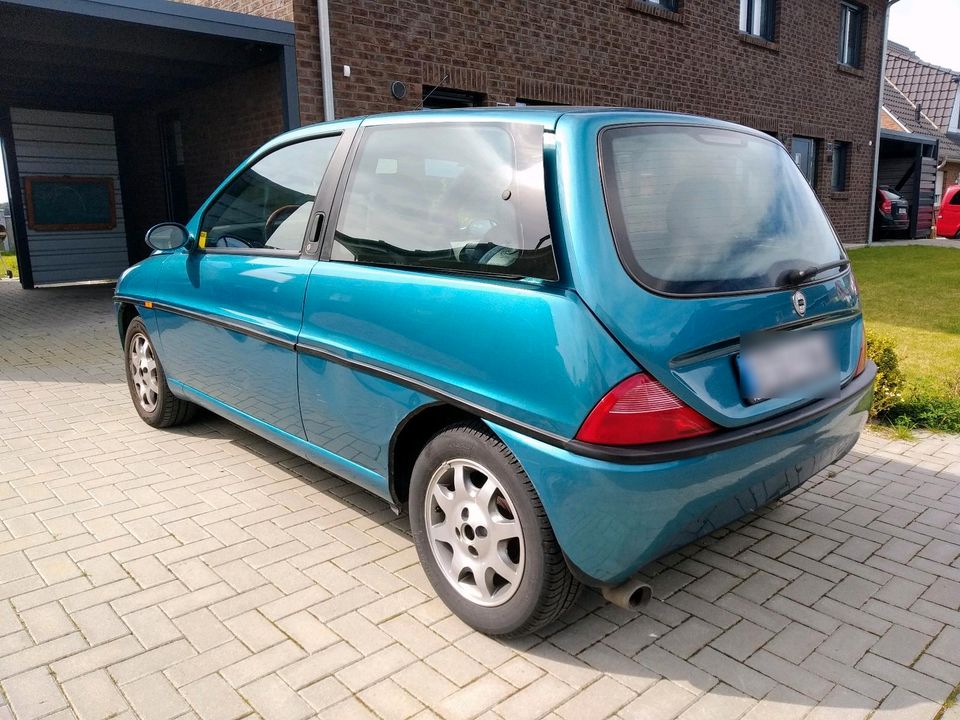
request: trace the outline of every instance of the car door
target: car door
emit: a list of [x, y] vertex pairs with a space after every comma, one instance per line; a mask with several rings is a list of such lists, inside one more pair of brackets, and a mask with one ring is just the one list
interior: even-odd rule
[[575, 294], [557, 282], [558, 272], [546, 207], [542, 125], [499, 122], [458, 123], [427, 121], [400, 124], [373, 120], [364, 125], [325, 232], [323, 255], [310, 276], [299, 344], [301, 406], [308, 440], [335, 455], [336, 471], [384, 496], [393, 433], [413, 411], [440, 399], [472, 408], [485, 417], [507, 417], [557, 433], [572, 433], [591, 406], [576, 404], [587, 394], [592, 402], [628, 371], [615, 344], [586, 313]]
[[[188, 228], [195, 239], [186, 250], [173, 254], [165, 263], [155, 305], [163, 363], [170, 379], [206, 401], [226, 406], [289, 435], [304, 438], [298, 398], [296, 343], [302, 320], [304, 292], [315, 259], [301, 255], [303, 243], [319, 230], [324, 212], [321, 183], [342, 139], [340, 132], [296, 141], [260, 152], [239, 169], [201, 209]], [[329, 179], [335, 188], [336, 176]]]
[[937, 226], [938, 234], [948, 237], [954, 237], [960, 234], [960, 186], [951, 186], [947, 190], [944, 196], [939, 212], [937, 220]]

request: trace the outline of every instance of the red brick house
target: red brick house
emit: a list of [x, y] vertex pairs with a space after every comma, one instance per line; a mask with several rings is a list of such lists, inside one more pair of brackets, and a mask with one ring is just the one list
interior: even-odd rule
[[887, 0], [627, 0], [532, 2], [317, 0], [199, 0], [195, 4], [149, 0], [0, 0], [0, 133], [13, 174], [14, 207], [24, 208], [24, 176], [60, 174], [109, 178], [116, 214], [111, 230], [80, 232], [39, 230], [20, 217], [23, 284], [110, 278], [144, 253], [143, 233], [152, 223], [169, 218], [184, 220], [227, 172], [262, 141], [288, 127], [321, 120], [332, 111], [337, 117], [435, 106], [535, 103], [648, 107], [709, 115], [756, 127], [779, 137], [810, 179], [844, 242], [864, 242], [868, 235]]

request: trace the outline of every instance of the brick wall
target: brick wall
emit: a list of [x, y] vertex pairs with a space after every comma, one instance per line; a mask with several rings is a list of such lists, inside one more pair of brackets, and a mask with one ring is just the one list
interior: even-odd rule
[[[639, 106], [689, 112], [736, 121], [776, 133], [788, 147], [794, 133], [820, 139], [817, 191], [844, 242], [864, 242], [871, 205], [871, 177], [885, 0], [866, 0], [863, 73], [838, 69], [839, 0], [780, 0], [774, 44], [739, 35], [737, 1], [679, 0], [679, 11], [674, 14], [642, 0], [555, 0], [549, 4], [512, 0], [330, 0], [336, 111], [338, 117], [417, 108], [425, 84], [483, 93], [486, 104], [509, 103], [524, 98], [570, 104]], [[199, 4], [295, 21], [302, 122], [322, 121], [322, 89], [315, 0], [193, 0]], [[831, 193], [826, 143], [836, 140], [852, 142], [847, 192]], [[396, 101], [388, 91], [393, 80], [407, 84], [408, 96]], [[343, 77], [343, 65], [351, 66], [351, 78]]]
[[183, 2], [223, 10], [288, 21], [293, 20], [293, 9], [291, 0], [174, 0], [179, 2]]
[[[518, 97], [573, 104], [628, 105], [684, 111], [732, 120], [776, 132], [787, 144], [794, 133], [823, 139], [852, 141], [848, 190], [840, 195], [830, 192], [830, 168], [820, 151], [818, 192], [844, 242], [862, 242], [866, 239], [884, 13], [884, 0], [867, 0], [863, 73], [843, 72], [836, 63], [839, 16], [839, 0], [780, 1], [776, 43], [753, 42], [739, 35], [737, 1], [681, 0], [678, 14], [637, 0], [556, 0], [551, 3], [533, 3], [522, 0], [426, 0], [420, 1], [330, 0], [336, 109], [338, 117], [416, 108], [424, 83], [484, 93], [487, 104], [514, 103]], [[296, 25], [302, 120], [309, 123], [321, 119], [322, 105], [315, 1], [292, 0]], [[409, 95], [400, 102], [389, 94], [391, 81], [406, 82]], [[342, 65], [351, 65], [351, 78], [343, 77]]]
[[944, 179], [944, 189], [951, 185], [960, 184], [960, 162], [946, 162], [943, 167]]

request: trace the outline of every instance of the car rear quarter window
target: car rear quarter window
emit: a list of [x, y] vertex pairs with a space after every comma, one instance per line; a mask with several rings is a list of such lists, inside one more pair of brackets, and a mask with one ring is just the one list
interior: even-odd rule
[[555, 280], [557, 275], [545, 200], [543, 156], [543, 128], [537, 125], [488, 123], [429, 123], [410, 125], [388, 125], [365, 128], [340, 206], [331, 258], [335, 261], [353, 261], [367, 264]]
[[600, 145], [603, 189], [611, 226], [621, 261], [635, 280], [655, 291], [670, 294], [716, 294], [758, 291], [778, 287], [789, 270], [804, 269], [844, 258], [841, 245], [814, 193], [781, 144], [764, 136], [722, 128], [677, 125], [612, 127], [601, 132]]

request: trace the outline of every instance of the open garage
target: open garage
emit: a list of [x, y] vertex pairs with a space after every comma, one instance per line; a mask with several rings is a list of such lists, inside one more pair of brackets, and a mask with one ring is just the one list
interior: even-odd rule
[[236, 163], [266, 139], [299, 123], [293, 23], [159, 0], [123, 4], [104, 0], [4, 0], [0, 2], [0, 139], [5, 157], [21, 284], [26, 288], [43, 285], [113, 279], [148, 252], [142, 237], [150, 225], [168, 219], [183, 221]]

